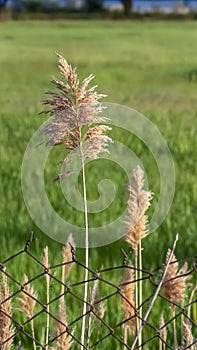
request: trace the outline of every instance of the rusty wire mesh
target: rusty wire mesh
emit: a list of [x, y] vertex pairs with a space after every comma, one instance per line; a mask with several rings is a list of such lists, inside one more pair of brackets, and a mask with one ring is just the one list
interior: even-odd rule
[[[122, 265], [98, 270], [94, 271], [89, 267], [89, 278], [87, 281], [81, 280], [71, 284], [62, 282], [60, 278], [53, 272], [67, 264], [74, 264], [84, 271], [86, 268], [84, 264], [77, 260], [75, 249], [71, 245], [72, 261], [47, 267], [35, 256], [30, 252], [31, 237], [23, 249], [14, 255], [3, 261], [0, 264], [1, 275], [7, 276], [8, 285], [12, 286], [9, 295], [5, 300], [0, 299], [0, 321], [3, 316], [11, 321], [14, 330], [8, 338], [4, 340], [0, 339], [0, 349], [5, 350], [9, 349], [8, 343], [13, 338], [13, 348], [18, 350], [23, 349], [33, 349], [32, 342], [36, 344], [36, 348], [41, 349], [60, 349], [60, 347], [56, 347], [57, 340], [65, 333], [72, 339], [71, 349], [78, 349], [81, 347], [80, 336], [80, 329], [82, 318], [85, 317], [94, 321], [94, 330], [83, 349], [136, 349], [140, 348], [149, 349], [175, 349], [173, 341], [173, 329], [175, 322], [180, 327], [178, 336], [181, 343], [177, 348], [182, 350], [190, 349], [197, 350], [197, 326], [196, 322], [197, 316], [197, 302], [194, 292], [192, 298], [188, 298], [188, 302], [182, 306], [174, 303], [165, 297], [158, 286], [161, 281], [162, 272], [165, 264], [151, 271], [142, 270], [142, 279], [144, 287], [143, 295], [146, 295], [142, 303], [137, 309], [132, 305], [130, 305], [135, 311], [132, 317], [139, 320], [139, 325], [142, 330], [143, 340], [139, 348], [137, 341], [138, 336], [137, 332], [132, 336], [130, 335], [127, 343], [123, 336], [123, 330], [130, 319], [125, 318], [123, 311], [117, 311], [122, 309], [122, 301], [125, 297], [122, 292], [123, 283], [114, 284], [112, 276], [117, 272], [119, 277], [123, 278], [124, 271], [127, 269], [136, 269], [129, 264], [127, 255], [124, 253]], [[42, 298], [33, 296], [25, 290], [25, 284], [17, 280], [13, 275], [9, 273], [8, 263], [14, 264], [16, 258], [24, 255], [28, 256], [32, 264], [36, 264], [41, 268], [41, 272], [26, 282], [32, 286], [36, 281], [43, 285], [43, 280], [48, 274], [52, 283], [56, 293], [47, 304], [42, 301]], [[27, 294], [29, 298], [33, 298], [39, 309], [33, 316], [25, 320], [18, 316], [19, 312], [6, 313], [2, 305], [11, 300], [12, 306], [21, 293]], [[83, 288], [86, 282], [92, 290], [94, 281], [99, 281], [99, 288], [100, 292], [94, 300], [87, 303], [87, 310], [86, 314], [82, 315], [83, 294], [77, 291]], [[44, 343], [44, 337], [40, 337], [39, 331], [33, 336], [30, 329], [31, 322], [43, 319], [38, 323], [45, 329], [45, 319], [47, 313], [50, 319], [50, 334], [48, 343]], [[70, 315], [64, 323], [58, 318], [57, 305], [62, 297], [65, 302], [67, 310], [77, 308], [77, 313], [72, 310], [74, 319]], [[189, 258], [190, 269], [184, 274], [192, 276], [193, 286], [190, 286], [190, 291], [195, 289], [197, 267], [196, 262], [197, 256]], [[186, 335], [181, 334], [181, 329], [183, 322], [190, 326], [192, 336], [190, 341]], [[157, 311], [160, 316], [165, 309], [167, 314], [164, 324], [159, 324], [158, 317], [155, 317], [154, 312], [155, 307]], [[63, 328], [62, 332], [58, 335], [52, 330], [59, 322]], [[143, 308], [143, 316], [149, 311], [149, 317], [140, 318], [139, 308]], [[98, 311], [99, 307], [105, 309], [105, 316], [101, 315]], [[164, 337], [162, 330], [165, 330], [169, 337]], [[139, 283], [139, 280], [134, 280], [126, 283]], [[149, 307], [154, 299], [155, 304], [154, 307]], [[64, 285], [64, 290], [61, 294], [61, 286]], [[112, 323], [110, 314], [114, 314]], [[173, 315], [170, 310], [176, 310]], [[179, 262], [183, 263], [186, 259], [183, 259]], [[176, 261], [170, 263], [178, 263]], [[185, 276], [181, 275], [178, 278]], [[2, 326], [1, 320], [0, 327]]]

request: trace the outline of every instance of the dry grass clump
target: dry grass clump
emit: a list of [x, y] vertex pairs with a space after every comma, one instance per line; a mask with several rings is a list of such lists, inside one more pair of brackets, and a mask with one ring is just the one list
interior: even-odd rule
[[7, 276], [2, 271], [2, 280], [0, 286], [0, 349], [3, 350], [10, 350], [13, 342], [13, 337], [15, 330], [12, 324], [11, 315], [12, 317], [12, 306], [11, 299], [9, 299], [10, 295], [9, 288], [7, 281]]

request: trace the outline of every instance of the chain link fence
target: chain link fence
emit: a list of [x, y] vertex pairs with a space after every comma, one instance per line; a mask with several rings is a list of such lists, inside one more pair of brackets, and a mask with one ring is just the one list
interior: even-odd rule
[[[197, 269], [196, 256], [188, 259], [189, 267], [186, 268], [185, 259], [172, 261], [168, 259], [165, 264], [151, 271], [141, 270], [142, 277], [136, 281], [135, 276], [136, 268], [132, 266], [126, 253], [122, 250], [123, 256], [123, 265], [102, 269], [95, 271], [88, 267], [89, 280], [79, 280], [84, 274], [86, 267], [82, 262], [78, 261], [74, 246], [69, 246], [68, 258], [58, 265], [48, 266], [47, 255], [41, 260], [31, 253], [30, 248], [32, 237], [22, 250], [0, 263], [0, 269], [1, 290], [0, 297], [0, 349], [4, 350], [13, 349], [19, 350], [26, 349], [108, 349], [164, 349], [197, 349], [197, 323], [196, 276]], [[37, 266], [39, 273], [30, 279], [26, 278], [22, 284], [10, 271], [10, 266], [21, 260], [28, 259], [28, 264]], [[89, 287], [89, 302], [87, 302], [87, 312], [83, 315], [83, 289], [87, 282]], [[80, 340], [81, 324], [84, 317], [86, 318], [86, 328], [85, 332], [86, 342], [82, 345]], [[143, 286], [141, 303], [137, 306], [134, 301], [140, 282]], [[74, 276], [77, 281], [71, 284], [66, 276], [73, 265], [76, 269]], [[169, 270], [174, 268], [175, 274], [171, 279], [166, 280]], [[182, 298], [185, 293], [186, 284], [188, 285], [186, 298]], [[39, 286], [39, 294], [35, 290], [34, 285]], [[176, 300], [188, 300], [178, 304]], [[178, 271], [179, 264], [183, 267]], [[20, 265], [16, 266], [20, 271]]]

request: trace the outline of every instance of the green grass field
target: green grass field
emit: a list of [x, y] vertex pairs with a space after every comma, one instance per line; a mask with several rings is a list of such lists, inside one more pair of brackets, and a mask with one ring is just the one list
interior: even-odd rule
[[[94, 83], [98, 85], [99, 91], [108, 95], [106, 101], [117, 103], [134, 108], [149, 118], [159, 129], [169, 146], [174, 160], [176, 172], [176, 190], [174, 200], [167, 217], [159, 229], [144, 240], [144, 266], [148, 271], [164, 263], [167, 248], [173, 244], [176, 233], [180, 233], [176, 254], [177, 258], [184, 258], [196, 255], [197, 245], [195, 237], [196, 231], [196, 205], [197, 201], [196, 164], [196, 97], [197, 78], [190, 82], [189, 73], [193, 70], [197, 70], [197, 49], [196, 44], [197, 26], [196, 22], [114, 22], [76, 21], [38, 22], [0, 22], [0, 115], [1, 143], [0, 141], [1, 167], [0, 209], [1, 221], [0, 225], [1, 241], [0, 261], [22, 248], [29, 237], [29, 233], [33, 230], [37, 239], [31, 250], [40, 258], [42, 255], [42, 248], [48, 244], [52, 256], [55, 251], [53, 262], [61, 261], [61, 244], [53, 241], [40, 231], [32, 221], [24, 204], [20, 185], [21, 167], [24, 152], [31, 137], [46, 118], [37, 114], [43, 109], [41, 101], [44, 97], [43, 92], [51, 88], [50, 76], [59, 76], [55, 52], [62, 54], [72, 65], [76, 65], [81, 79], [92, 73], [96, 76]], [[159, 174], [154, 159], [144, 144], [138, 138], [119, 135], [115, 130], [114, 135], [123, 139], [128, 144], [141, 161], [149, 178], [149, 185], [157, 199], [159, 191]], [[130, 251], [126, 244], [121, 241], [109, 246], [90, 250], [90, 267], [97, 269], [103, 266], [113, 266], [122, 263], [121, 246]], [[119, 191], [118, 204], [112, 207], [114, 218], [127, 197], [126, 190], [126, 179], [121, 172], [114, 175]], [[49, 189], [52, 202], [60, 213], [64, 213], [64, 200], [55, 185]], [[20, 272], [15, 264], [8, 270], [21, 280], [24, 272], [28, 270], [32, 277], [35, 268], [22, 260]], [[52, 178], [57, 174], [56, 162], [58, 156], [48, 166], [47, 180]], [[75, 212], [69, 211], [69, 219], [81, 224], [82, 216]], [[106, 221], [109, 213], [91, 219], [99, 224]], [[88, 177], [91, 187], [94, 178], [91, 172]], [[93, 198], [97, 193], [96, 184], [92, 188]], [[81, 260], [84, 252], [79, 249], [77, 255]], [[73, 273], [72, 282], [78, 274]]]

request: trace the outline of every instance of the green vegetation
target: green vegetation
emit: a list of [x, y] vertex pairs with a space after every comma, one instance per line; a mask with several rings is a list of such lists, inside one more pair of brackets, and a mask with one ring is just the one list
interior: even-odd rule
[[[197, 197], [197, 188], [195, 179], [196, 163], [195, 158], [196, 148], [195, 127], [197, 114], [196, 109], [196, 91], [197, 81], [189, 79], [191, 71], [197, 69], [196, 59], [197, 55], [196, 40], [197, 24], [193, 22], [170, 22], [166, 23], [134, 22], [87, 22], [83, 21], [71, 22], [28, 22], [1, 22], [0, 39], [0, 69], [1, 73], [0, 92], [0, 119], [1, 138], [0, 147], [1, 161], [0, 216], [1, 248], [0, 257], [1, 261], [22, 248], [29, 237], [29, 232], [33, 230], [37, 239], [31, 249], [40, 259], [44, 245], [49, 245], [49, 255], [56, 252], [54, 262], [61, 262], [61, 245], [49, 239], [33, 223], [24, 205], [20, 184], [21, 164], [26, 147], [32, 135], [46, 118], [37, 114], [43, 109], [41, 101], [44, 97], [43, 91], [51, 89], [50, 76], [58, 76], [55, 52], [59, 52], [77, 67], [81, 79], [91, 73], [97, 76], [94, 83], [98, 84], [100, 92], [108, 95], [106, 101], [126, 105], [139, 111], [148, 117], [160, 130], [168, 144], [174, 160], [176, 171], [176, 191], [174, 200], [168, 216], [157, 232], [153, 233], [142, 242], [144, 248], [143, 257], [147, 271], [153, 269], [164, 262], [167, 248], [172, 245], [176, 232], [180, 234], [176, 252], [176, 258], [192, 257], [196, 254], [197, 244], [194, 238], [196, 231], [195, 221]], [[158, 199], [159, 189], [159, 175], [154, 159], [144, 144], [134, 136], [114, 131], [111, 136], [125, 141], [142, 162], [149, 178], [149, 187]], [[123, 246], [128, 253], [128, 245], [121, 241], [109, 246], [90, 250], [90, 267], [97, 269], [103, 266], [114, 266], [122, 262], [123, 257], [119, 249]], [[117, 169], [115, 176], [120, 194], [119, 203], [112, 208], [114, 218], [127, 198], [126, 189], [127, 178]], [[65, 211], [64, 200], [58, 186], [49, 184], [48, 189], [51, 200], [62, 216]], [[13, 265], [9, 264], [9, 272], [22, 280], [23, 273], [29, 271], [30, 276], [34, 276], [34, 268], [25, 259], [20, 263], [20, 273], [17, 264]], [[46, 178], [50, 182], [58, 173], [56, 166], [58, 155], [54, 152], [55, 157], [51, 157], [51, 163], [47, 167]], [[93, 186], [96, 177], [90, 172], [87, 177], [92, 189], [90, 196], [97, 197], [97, 185]], [[83, 217], [70, 211], [69, 218], [80, 224]], [[104, 222], [109, 214], [102, 214], [102, 217], [94, 218], [98, 224]], [[77, 250], [78, 261], [83, 258], [83, 251]], [[77, 272], [72, 273], [72, 284], [78, 276]]]

